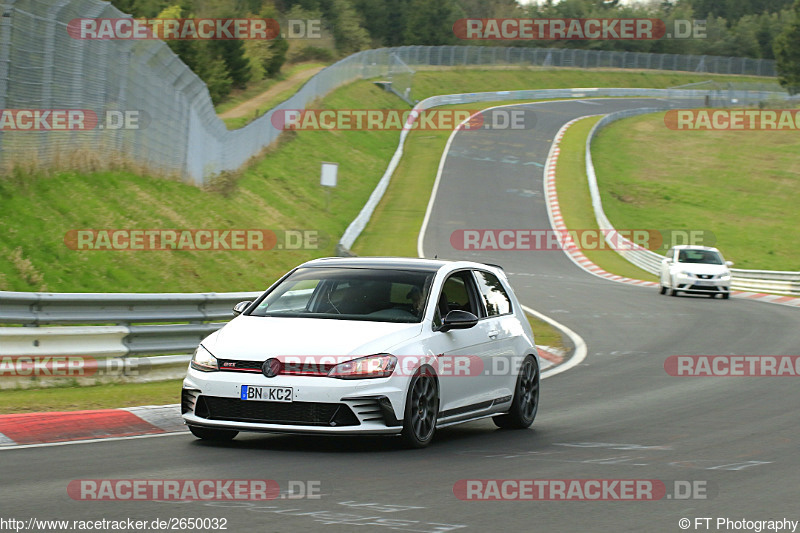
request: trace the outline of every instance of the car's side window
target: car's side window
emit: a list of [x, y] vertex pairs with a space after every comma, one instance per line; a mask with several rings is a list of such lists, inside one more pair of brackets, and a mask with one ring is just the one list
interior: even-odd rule
[[484, 271], [476, 270], [475, 275], [479, 290], [482, 296], [488, 316], [495, 316], [508, 314], [512, 312], [511, 303], [510, 299], [499, 279], [493, 274]]
[[481, 315], [481, 308], [477, 299], [474, 281], [469, 271], [457, 271], [452, 274], [445, 280], [442, 290], [439, 295], [437, 302], [436, 312], [434, 318], [434, 326], [438, 327], [441, 323], [442, 319], [452, 310], [461, 310], [470, 312], [480, 317]]

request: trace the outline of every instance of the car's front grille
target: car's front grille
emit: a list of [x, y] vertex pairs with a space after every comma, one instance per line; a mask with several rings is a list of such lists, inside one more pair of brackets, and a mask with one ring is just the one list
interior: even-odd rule
[[264, 361], [254, 361], [232, 360], [220, 359], [218, 362], [220, 371], [245, 372], [261, 372]]
[[693, 285], [688, 288], [688, 290], [718, 292], [719, 290], [720, 289], [716, 286], [712, 285]]
[[713, 277], [713, 275], [707, 274], [698, 274], [697, 277], [701, 279], [712, 279]]
[[[311, 362], [299, 359], [297, 361], [281, 362], [276, 375], [289, 375], [310, 376], [325, 377], [329, 372], [337, 364], [317, 362], [311, 358]], [[219, 371], [236, 372], [261, 373], [264, 361], [229, 360], [225, 359], [219, 359]]]
[[288, 403], [242, 400], [235, 398], [229, 398], [209, 396], [199, 396], [195, 412], [197, 416], [211, 420], [221, 420], [258, 423], [294, 425], [328, 426], [332, 427], [360, 425], [359, 421], [347, 404], [335, 403], [305, 402], [292, 402]]

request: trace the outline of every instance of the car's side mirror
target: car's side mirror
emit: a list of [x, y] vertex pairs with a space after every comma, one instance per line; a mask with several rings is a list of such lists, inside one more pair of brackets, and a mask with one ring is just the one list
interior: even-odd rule
[[461, 310], [452, 310], [444, 318], [440, 331], [445, 332], [455, 329], [468, 329], [475, 326], [478, 322], [478, 317], [473, 314], [473, 313]]
[[732, 261], [725, 261], [726, 266], [728, 266], [729, 267], [734, 265], [734, 262]]
[[252, 302], [253, 301], [244, 301], [237, 303], [233, 308], [233, 312], [234, 316], [237, 316], [241, 314]]

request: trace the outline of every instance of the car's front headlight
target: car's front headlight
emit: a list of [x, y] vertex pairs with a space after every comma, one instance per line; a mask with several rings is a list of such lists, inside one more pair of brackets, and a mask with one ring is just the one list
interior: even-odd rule
[[731, 277], [731, 274], [729, 273], [726, 273], [715, 276], [715, 278], [719, 279], [723, 281], [730, 281]]
[[195, 351], [191, 361], [191, 367], [197, 370], [206, 372], [217, 371], [219, 368], [217, 359], [207, 350], [200, 344]]
[[690, 272], [684, 270], [679, 272], [679, 275], [687, 277], [695, 277], [693, 276], [695, 275]]
[[377, 354], [379, 355], [368, 356], [341, 363], [337, 365], [329, 371], [328, 377], [343, 379], [359, 379], [389, 377], [393, 372], [397, 362], [397, 358], [389, 354]]

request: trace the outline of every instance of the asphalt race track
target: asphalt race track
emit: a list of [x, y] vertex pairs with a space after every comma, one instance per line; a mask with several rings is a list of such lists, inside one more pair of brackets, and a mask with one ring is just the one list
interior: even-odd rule
[[[527, 131], [484, 130], [459, 133], [452, 144], [423, 243], [427, 257], [464, 258], [503, 264], [522, 302], [566, 325], [584, 338], [589, 354], [582, 364], [544, 381], [539, 413], [531, 430], [500, 431], [488, 420], [441, 430], [428, 450], [407, 451], [397, 439], [241, 435], [230, 444], [205, 444], [186, 434], [0, 451], [0, 503], [16, 519], [137, 520], [212, 517], [226, 518], [229, 532], [287, 531], [534, 531], [555, 532], [682, 531], [678, 520], [688, 517], [691, 531], [735, 531], [732, 526], [716, 529], [717, 520], [800, 520], [798, 455], [800, 390], [797, 377], [676, 377], [667, 375], [663, 365], [669, 355], [796, 355], [800, 346], [799, 310], [752, 301], [660, 296], [657, 290], [603, 280], [580, 270], [561, 251], [462, 252], [450, 247], [450, 234], [460, 228], [549, 229], [542, 187], [542, 167], [554, 135], [565, 122], [579, 116], [654, 105], [654, 100], [610, 99], [519, 105], [535, 118], [535, 126]], [[68, 482], [79, 479], [270, 479], [297, 494], [301, 482], [319, 482], [320, 499], [282, 498], [267, 502], [236, 502], [74, 501], [67, 493]], [[466, 479], [611, 480], [661, 480], [668, 494], [656, 501], [462, 501], [454, 495], [454, 484]], [[693, 484], [698, 499], [674, 490]]]

